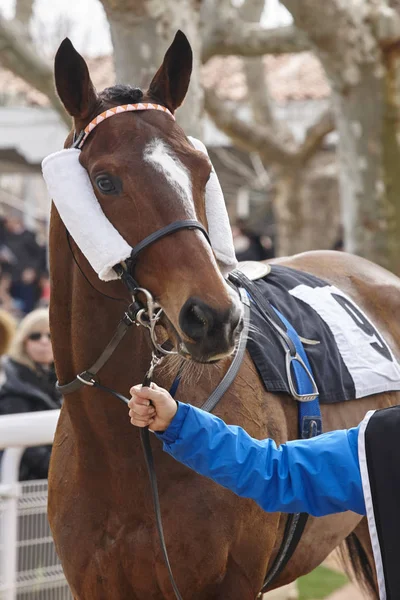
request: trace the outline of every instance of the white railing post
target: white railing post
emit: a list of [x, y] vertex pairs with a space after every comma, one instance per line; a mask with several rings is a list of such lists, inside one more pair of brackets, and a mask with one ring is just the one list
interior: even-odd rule
[[1, 502], [0, 543], [0, 600], [15, 600], [16, 596], [18, 559], [18, 500], [21, 487], [18, 481], [19, 477], [19, 468], [22, 455], [26, 447], [52, 443], [59, 415], [60, 410], [51, 410], [25, 414], [13, 414], [0, 417], [0, 450], [4, 450], [0, 466], [0, 501], [3, 497], [5, 502]]
[[15, 600], [16, 596], [18, 524], [18, 500], [20, 489], [18, 481], [19, 469], [21, 459], [24, 449], [23, 447], [9, 447], [4, 452], [1, 463], [0, 476], [0, 497], [5, 498], [2, 510], [2, 520], [0, 528], [1, 535], [0, 546], [2, 550], [0, 556], [0, 580], [2, 583], [1, 600]]

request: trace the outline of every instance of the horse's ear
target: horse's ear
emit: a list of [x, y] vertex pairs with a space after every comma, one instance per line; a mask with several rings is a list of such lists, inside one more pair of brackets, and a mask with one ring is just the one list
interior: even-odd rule
[[55, 81], [58, 94], [68, 113], [76, 119], [85, 119], [91, 114], [97, 103], [97, 95], [91, 80], [86, 62], [81, 55], [77, 52], [69, 39], [65, 38], [61, 44], [56, 54], [55, 61]]
[[192, 50], [189, 41], [183, 32], [178, 30], [172, 43], [165, 55], [164, 60], [161, 66], [154, 77], [149, 87], [148, 94], [153, 97], [172, 112], [173, 112], [180, 106], [184, 99], [189, 85], [192, 68]]

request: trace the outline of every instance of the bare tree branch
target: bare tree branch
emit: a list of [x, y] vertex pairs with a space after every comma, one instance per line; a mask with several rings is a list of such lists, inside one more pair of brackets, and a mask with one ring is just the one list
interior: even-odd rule
[[306, 133], [305, 139], [298, 152], [300, 162], [304, 165], [315, 153], [317, 151], [326, 135], [335, 130], [335, 121], [333, 112], [330, 108], [325, 111], [322, 114], [313, 125], [309, 127]]
[[284, 164], [292, 161], [295, 155], [290, 149], [289, 145], [282, 144], [277, 138], [276, 134], [266, 127], [258, 125], [253, 125], [237, 117], [235, 111], [229, 108], [225, 102], [221, 102], [214, 92], [207, 90], [205, 92], [205, 108], [215, 122], [219, 129], [225, 133], [240, 147], [247, 151], [251, 152], [255, 151], [259, 153], [263, 160], [271, 164]]
[[291, 12], [296, 26], [302, 31], [307, 34], [331, 81], [337, 89], [342, 90], [349, 86], [353, 86], [359, 78], [357, 71], [359, 65], [372, 65], [379, 55], [380, 49], [369, 22], [372, 18], [371, 9], [371, 3], [366, 1], [360, 2], [344, 2], [340, 0], [331, 0], [327, 3], [313, 0], [281, 0], [282, 4]]
[[269, 92], [264, 63], [262, 57], [256, 57], [252, 58], [243, 58], [243, 66], [247, 87], [247, 100], [251, 108], [255, 122], [262, 125], [266, 125], [274, 129], [278, 129], [278, 124], [274, 116], [272, 103]]
[[255, 184], [255, 189], [265, 189], [269, 188], [271, 184], [271, 180], [270, 176], [268, 172], [265, 168], [260, 157], [257, 153], [253, 152], [249, 155], [253, 167], [257, 177]]
[[282, 27], [266, 29], [257, 24], [244, 23], [230, 20], [219, 24], [215, 28], [204, 41], [202, 56], [203, 63], [207, 62], [212, 56], [222, 55], [258, 56], [266, 54], [276, 54], [295, 53], [311, 50], [311, 44], [305, 33], [291, 25]]
[[46, 61], [39, 56], [31, 44], [27, 42], [26, 38], [21, 32], [16, 23], [7, 21], [0, 17], [0, 63], [16, 75], [24, 80], [36, 89], [48, 97], [52, 105], [59, 114], [64, 122], [70, 127], [71, 121], [64, 108], [58, 98], [54, 87], [53, 74], [51, 67]]
[[[333, 130], [335, 126], [332, 113], [327, 111], [308, 129], [304, 142], [300, 145], [295, 143], [292, 133], [286, 125], [275, 118], [267, 84], [263, 61], [261, 55], [267, 53], [297, 52], [311, 49], [311, 43], [307, 36], [294, 26], [290, 26], [273, 29], [263, 29], [259, 23], [264, 6], [264, 0], [245, 0], [239, 9], [233, 7], [230, 0], [225, 0], [217, 10], [213, 2], [208, 10], [218, 11], [219, 18], [210, 19], [217, 26], [205, 28], [206, 35], [203, 45], [203, 62], [215, 54], [236, 54], [244, 57], [243, 62], [248, 91], [247, 99], [253, 112], [254, 124], [249, 123], [239, 118], [234, 110], [225, 105], [210, 91], [206, 91], [205, 100], [205, 108], [214, 120], [217, 126], [228, 135], [242, 148], [259, 154], [261, 160], [268, 164], [275, 164], [300, 168], [315, 154], [326, 134]], [[297, 11], [303, 15], [303, 3], [310, 9], [315, 0], [303, 0], [301, 6], [297, 5]], [[285, 0], [286, 5], [297, 0]], [[206, 0], [205, 4], [210, 4], [210, 0]], [[311, 20], [312, 15], [307, 15]]]
[[[272, 104], [268, 88], [263, 59], [262, 57], [243, 57], [243, 63], [248, 92], [248, 100], [252, 110], [254, 120], [261, 125], [267, 125], [275, 129], [277, 125], [273, 112]], [[265, 0], [245, 0], [240, 9], [240, 14], [242, 18], [246, 23], [259, 24], [264, 7]]]
[[[253, 113], [255, 122], [268, 127], [277, 134], [278, 138], [283, 142], [294, 143], [294, 138], [286, 124], [278, 121], [275, 117], [266, 76], [264, 62], [262, 57], [243, 57], [243, 62], [248, 92], [248, 101]], [[259, 24], [265, 5], [265, 0], [246, 0], [239, 9], [242, 19], [247, 23], [249, 22]]]
[[238, 117], [236, 111], [228, 106], [225, 102], [221, 102], [213, 91], [205, 90], [205, 108], [219, 129], [229, 136], [237, 146], [249, 152], [258, 154], [263, 162], [270, 165], [280, 165], [286, 168], [292, 165], [298, 169], [304, 166], [318, 150], [325, 136], [336, 128], [332, 111], [328, 108], [307, 131], [304, 142], [298, 148], [287, 142], [279, 140], [278, 135], [267, 126], [249, 123]]
[[33, 8], [34, 0], [16, 0], [15, 9], [15, 20], [22, 24], [27, 33], [29, 32], [29, 27], [33, 12]]
[[245, 179], [250, 186], [256, 178], [257, 174], [241, 160], [234, 155], [231, 151], [223, 148], [215, 148], [214, 152], [223, 165], [240, 176], [240, 177]]

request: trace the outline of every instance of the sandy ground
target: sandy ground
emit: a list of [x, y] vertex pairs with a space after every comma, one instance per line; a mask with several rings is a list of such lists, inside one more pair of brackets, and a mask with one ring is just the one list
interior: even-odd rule
[[[365, 597], [359, 589], [359, 588], [354, 585], [350, 583], [339, 590], [330, 595], [326, 600], [365, 600]], [[342, 572], [342, 568], [338, 559], [334, 552], [324, 563], [328, 568]]]
[[[330, 595], [326, 600], [365, 600], [365, 596], [352, 584], [348, 584], [339, 590]], [[295, 586], [291, 585], [263, 595], [263, 600], [296, 600], [298, 596]]]
[[[339, 590], [330, 595], [326, 600], [365, 600], [365, 596], [360, 591], [357, 587], [350, 583]], [[263, 595], [263, 600], [296, 600], [297, 598], [296, 583]], [[324, 563], [328, 568], [342, 572], [342, 571], [339, 561], [333, 553]]]
[[326, 600], [365, 600], [365, 596], [360, 592], [358, 588], [357, 588], [351, 584], [349, 584], [344, 587], [330, 595]]

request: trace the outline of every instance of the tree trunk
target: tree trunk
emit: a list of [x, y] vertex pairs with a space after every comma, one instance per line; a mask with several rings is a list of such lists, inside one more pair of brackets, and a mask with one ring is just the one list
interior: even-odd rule
[[399, 49], [397, 44], [393, 49], [387, 52], [384, 57], [387, 69], [386, 73], [383, 130], [383, 155], [384, 181], [386, 192], [385, 202], [387, 229], [387, 267], [400, 276], [400, 146], [400, 72]]
[[292, 168], [290, 170], [282, 169], [278, 174], [276, 182], [276, 194], [274, 200], [274, 210], [276, 226], [276, 252], [277, 256], [286, 256], [294, 254], [301, 250], [299, 243], [299, 231], [301, 231], [303, 224], [302, 208], [298, 198], [298, 191], [301, 186], [302, 173], [299, 170]]
[[333, 98], [336, 111], [339, 137], [338, 155], [340, 167], [339, 175], [343, 221], [346, 244], [346, 250], [374, 260], [384, 265], [386, 261], [387, 237], [385, 207], [385, 185], [384, 180], [382, 143], [384, 106], [383, 81], [375, 76], [370, 65], [366, 65], [361, 75], [360, 82], [355, 86], [342, 92], [334, 91]]
[[303, 0], [302, 4], [294, 0], [282, 0], [283, 4], [290, 10], [298, 27], [308, 34], [332, 84], [332, 94], [339, 136], [338, 156], [339, 160], [339, 175], [345, 244], [346, 250], [361, 255], [382, 265], [400, 276], [400, 140], [399, 119], [400, 115], [399, 96], [399, 43], [400, 27], [398, 14], [384, 2], [366, 0], [362, 3], [344, 3], [339, 0], [332, 0], [327, 4], [314, 0]]
[[29, 28], [33, 13], [34, 0], [16, 0], [15, 7], [15, 18], [19, 23], [23, 25], [25, 31], [28, 38], [30, 39]]
[[187, 36], [192, 46], [194, 63], [192, 76], [188, 94], [183, 105], [177, 112], [177, 120], [188, 135], [201, 136], [201, 119], [203, 111], [203, 96], [200, 81], [200, 68], [201, 46], [199, 4], [198, 0], [176, 0], [172, 3], [135, 2], [132, 6], [129, 0], [102, 0], [108, 16], [114, 50], [114, 58], [117, 82], [124, 83], [146, 88], [161, 64], [166, 50], [172, 41], [178, 29], [182, 30]]
[[341, 198], [346, 250], [363, 256], [380, 264], [400, 276], [400, 201], [399, 92], [399, 76], [398, 57], [389, 59], [386, 70], [382, 62], [360, 69], [361, 76], [358, 84], [344, 93], [333, 92], [334, 104], [336, 108], [339, 137], [339, 153]]
[[276, 177], [276, 192], [273, 205], [276, 225], [277, 251], [277, 256], [286, 256], [310, 250], [325, 249], [332, 249], [340, 234], [341, 227], [340, 222], [339, 199], [337, 180], [337, 171], [335, 158], [331, 152], [319, 152], [305, 165], [280, 169]]

